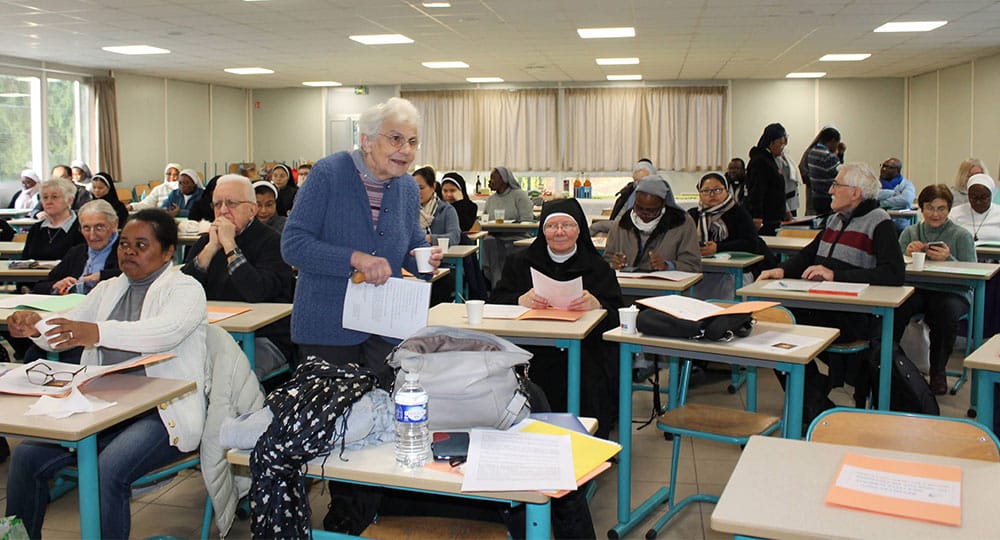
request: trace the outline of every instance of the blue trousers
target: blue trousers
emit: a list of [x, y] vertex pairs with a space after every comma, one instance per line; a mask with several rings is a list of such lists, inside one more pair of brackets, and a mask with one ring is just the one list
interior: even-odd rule
[[[176, 461], [184, 454], [169, 444], [167, 431], [155, 409], [143, 415], [116, 425], [98, 434], [98, 462], [100, 489], [101, 537], [107, 539], [129, 538], [131, 483], [146, 473]], [[49, 501], [48, 482], [60, 469], [77, 464], [75, 452], [56, 444], [28, 441], [17, 446], [14, 451], [8, 474], [6, 516], [15, 515], [21, 518], [31, 538], [40, 538], [46, 510]]]

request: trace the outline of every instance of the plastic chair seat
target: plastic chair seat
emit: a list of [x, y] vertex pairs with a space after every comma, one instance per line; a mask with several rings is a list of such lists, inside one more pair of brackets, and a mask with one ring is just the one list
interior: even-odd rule
[[851, 354], [867, 350], [870, 346], [870, 340], [856, 340], [842, 343], [835, 343], [827, 347], [826, 351], [837, 354]]
[[693, 403], [689, 403], [666, 412], [658, 418], [658, 427], [666, 432], [675, 431], [690, 435], [696, 432], [700, 434], [713, 434], [725, 437], [736, 438], [747, 438], [776, 428], [781, 419], [777, 417], [756, 412]]

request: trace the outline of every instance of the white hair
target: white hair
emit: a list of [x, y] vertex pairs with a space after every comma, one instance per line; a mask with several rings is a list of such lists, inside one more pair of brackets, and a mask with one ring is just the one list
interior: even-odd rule
[[410, 101], [397, 97], [392, 97], [384, 103], [379, 104], [368, 109], [359, 118], [359, 131], [370, 138], [374, 138], [385, 121], [392, 120], [418, 127], [420, 120], [420, 114]]
[[255, 201], [255, 192], [252, 184], [248, 178], [244, 176], [236, 174], [227, 174], [218, 178], [216, 182], [216, 190], [221, 186], [225, 184], [240, 184], [243, 188], [243, 193], [247, 200], [251, 201]]
[[862, 199], [876, 199], [878, 195], [881, 185], [877, 177], [866, 163], [860, 162], [844, 163], [837, 168], [838, 172], [843, 174], [844, 183], [850, 186], [861, 189]]
[[61, 191], [67, 204], [72, 205], [76, 195], [77, 187], [70, 180], [63, 178], [52, 178], [40, 184], [40, 192], [41, 192], [48, 188], [55, 188]]
[[111, 204], [103, 199], [94, 199], [82, 205], [78, 211], [78, 215], [82, 216], [86, 214], [96, 214], [103, 215], [108, 221], [110, 223], [116, 226], [118, 221], [118, 216]]

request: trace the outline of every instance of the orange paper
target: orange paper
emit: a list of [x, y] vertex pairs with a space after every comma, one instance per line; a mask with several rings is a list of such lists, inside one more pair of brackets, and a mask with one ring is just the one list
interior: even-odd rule
[[213, 323], [247, 312], [251, 311], [252, 307], [237, 307], [215, 306], [209, 305], [207, 310], [208, 314], [208, 322]]
[[957, 467], [880, 458], [848, 453], [843, 460], [826, 499], [827, 505], [840, 506], [883, 514], [955, 526], [961, 526], [961, 469]]
[[575, 311], [553, 308], [546, 309], [533, 309], [526, 312], [519, 316], [517, 320], [553, 320], [571, 322], [577, 321], [585, 315], [586, 311]]

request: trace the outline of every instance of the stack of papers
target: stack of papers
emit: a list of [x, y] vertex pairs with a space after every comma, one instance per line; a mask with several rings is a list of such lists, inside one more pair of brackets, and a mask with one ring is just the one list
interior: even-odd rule
[[673, 281], [680, 281], [698, 276], [698, 273], [679, 271], [675, 271], [635, 272], [629, 272], [617, 271], [616, 274], [618, 278], [651, 278], [668, 280]]
[[252, 310], [252, 307], [233, 307], [209, 305], [207, 309], [208, 319], [208, 323], [214, 323]]
[[859, 296], [869, 285], [865, 283], [854, 283], [827, 281], [820, 282], [797, 279], [782, 279], [771, 281], [761, 288], [772, 290], [797, 291], [802, 291], [821, 294], [829, 294], [851, 296]]
[[84, 294], [52, 295], [35, 294], [13, 295], [7, 296], [0, 300], [0, 308], [16, 308], [31, 309], [41, 311], [59, 312], [74, 308], [82, 302], [86, 297]]
[[532, 279], [532, 285], [536, 295], [547, 300], [552, 307], [563, 309], [567, 308], [573, 301], [579, 299], [583, 294], [583, 288], [582, 277], [563, 282], [551, 278], [531, 267], [530, 272]]
[[684, 320], [699, 321], [710, 317], [730, 314], [751, 313], [779, 305], [779, 302], [758, 301], [738, 303], [725, 307], [689, 297], [677, 295], [661, 296], [640, 299], [635, 302]]

